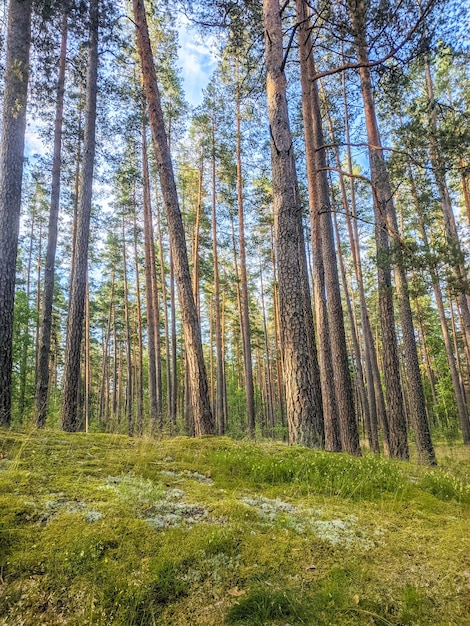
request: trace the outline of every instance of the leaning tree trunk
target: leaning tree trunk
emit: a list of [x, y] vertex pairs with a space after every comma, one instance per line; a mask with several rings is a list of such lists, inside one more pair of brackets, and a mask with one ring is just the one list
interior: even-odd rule
[[31, 0], [11, 0], [9, 7], [3, 113], [2, 136], [0, 156], [0, 425], [9, 425], [11, 420], [12, 343], [16, 264], [19, 229], [26, 121], [26, 109], [29, 68], [29, 54], [31, 30]]
[[61, 156], [63, 117], [65, 82], [67, 37], [67, 15], [64, 11], [62, 18], [62, 31], [55, 119], [50, 211], [49, 215], [48, 238], [44, 277], [44, 287], [42, 309], [41, 331], [39, 347], [39, 354], [38, 375], [36, 391], [36, 420], [38, 428], [44, 427], [46, 422], [48, 390], [49, 386], [49, 363], [51, 342], [52, 312], [55, 274], [55, 261], [57, 242], [58, 221], [60, 190]]
[[133, 0], [134, 19], [136, 27], [138, 49], [142, 67], [142, 71], [156, 158], [166, 211], [180, 302], [190, 383], [192, 411], [195, 425], [195, 435], [212, 434], [215, 429], [210, 404], [206, 371], [203, 355], [201, 334], [192, 289], [184, 230], [178, 199], [170, 153], [161, 105], [160, 98], [143, 0]]
[[67, 327], [61, 419], [63, 429], [70, 432], [78, 430], [80, 423], [78, 407], [78, 392], [80, 376], [80, 360], [88, 267], [88, 251], [95, 149], [98, 49], [99, 0], [90, 0], [90, 28], [85, 108], [86, 112], [84, 135], [84, 156], [80, 187], [80, 192], [75, 233], [75, 257], [71, 273], [70, 296]]
[[302, 215], [288, 114], [286, 94], [286, 80], [283, 69], [283, 43], [279, 0], [263, 0], [263, 16], [265, 31], [268, 111], [271, 131], [271, 146], [275, 232], [275, 242], [278, 260], [279, 300], [281, 335], [283, 350], [289, 436], [289, 442], [312, 446], [322, 444], [322, 434], [315, 429], [322, 407], [313, 393], [315, 382], [312, 375], [314, 366], [308, 338], [313, 332], [313, 318], [310, 305], [305, 302], [307, 272], [303, 238]]
[[[399, 242], [392, 250], [389, 244], [388, 232], [398, 233], [396, 216], [390, 182], [381, 144], [380, 136], [377, 122], [366, 41], [366, 17], [364, 1], [350, 2], [351, 19], [354, 30], [358, 61], [364, 65], [359, 69], [369, 147], [370, 168], [373, 187], [376, 225], [377, 254], [379, 267], [379, 295], [383, 341], [386, 384], [396, 384], [398, 376], [398, 358], [394, 325], [393, 300], [391, 285], [390, 263], [393, 256], [394, 272], [402, 331], [408, 382], [411, 421], [414, 428], [419, 460], [424, 463], [435, 463], [435, 457], [427, 418], [424, 393], [418, 359], [406, 274], [403, 264], [402, 251]], [[406, 422], [403, 410], [403, 403], [396, 402], [398, 413], [389, 406], [390, 434], [390, 454], [398, 458], [408, 458], [408, 451]], [[398, 389], [393, 389], [393, 401], [399, 400]]]

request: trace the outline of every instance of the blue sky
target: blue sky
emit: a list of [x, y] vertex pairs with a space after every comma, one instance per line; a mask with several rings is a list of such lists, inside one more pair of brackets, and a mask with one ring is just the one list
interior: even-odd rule
[[190, 27], [188, 21], [183, 17], [178, 29], [180, 46], [178, 55], [179, 59], [179, 64], [182, 69], [183, 86], [186, 99], [191, 106], [198, 106], [202, 101], [203, 97], [202, 90], [206, 87], [215, 68], [217, 61], [214, 53], [210, 47], [210, 43], [204, 43]]

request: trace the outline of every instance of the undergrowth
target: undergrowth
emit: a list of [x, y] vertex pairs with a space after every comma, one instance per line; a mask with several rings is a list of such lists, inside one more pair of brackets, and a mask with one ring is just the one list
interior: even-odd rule
[[438, 446], [439, 467], [431, 469], [370, 456], [358, 458], [269, 443], [235, 442], [226, 438], [143, 440], [111, 435], [0, 431], [0, 625], [164, 625], [346, 625], [375, 624], [379, 625], [460, 626], [468, 623], [468, 513], [470, 506], [470, 460], [464, 447]]

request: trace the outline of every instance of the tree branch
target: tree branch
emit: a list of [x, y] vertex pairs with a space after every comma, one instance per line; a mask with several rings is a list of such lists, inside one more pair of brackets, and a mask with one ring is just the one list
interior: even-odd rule
[[428, 4], [421, 14], [418, 20], [413, 27], [408, 33], [405, 38], [386, 55], [380, 59], [374, 61], [364, 62], [348, 63], [336, 68], [316, 73], [311, 80], [315, 81], [321, 78], [339, 73], [349, 69], [358, 69], [364, 67], [374, 67], [380, 65], [397, 54], [412, 37], [429, 12], [436, 0], [429, 0]]

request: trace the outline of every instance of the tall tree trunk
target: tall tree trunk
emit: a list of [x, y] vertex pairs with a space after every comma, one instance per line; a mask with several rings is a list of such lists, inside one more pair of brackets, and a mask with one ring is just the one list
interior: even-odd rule
[[148, 30], [144, 4], [143, 0], [133, 0], [134, 18], [136, 26], [138, 49], [142, 67], [143, 77], [155, 152], [167, 217], [181, 309], [190, 382], [192, 408], [196, 435], [210, 434], [214, 432], [215, 426], [211, 411], [205, 365], [203, 355], [201, 334], [192, 289], [183, 223], [179, 205], [170, 153], [168, 145]]
[[248, 436], [253, 437], [255, 433], [255, 416], [254, 393], [251, 340], [248, 287], [247, 274], [244, 217], [243, 188], [241, 153], [241, 113], [238, 68], [238, 58], [236, 64], [236, 150], [237, 172], [237, 192], [238, 214], [240, 259], [240, 284], [241, 306], [241, 321], [243, 344], [244, 370], [245, 388], [247, 408], [247, 416]]
[[462, 260], [463, 255], [455, 218], [452, 207], [451, 197], [447, 183], [445, 169], [440, 155], [436, 137], [438, 132], [437, 111], [430, 65], [428, 59], [425, 59], [425, 72], [427, 92], [429, 103], [429, 120], [431, 128], [430, 155], [432, 168], [438, 192], [443, 217], [446, 236], [451, 254], [454, 255], [453, 268], [459, 293], [458, 298], [459, 309], [463, 320], [463, 331], [466, 337], [466, 342], [470, 345], [470, 312], [467, 295], [469, 284], [466, 269]]
[[321, 406], [313, 391], [317, 382], [313, 378], [314, 364], [308, 339], [313, 333], [313, 319], [310, 303], [305, 301], [307, 269], [304, 247], [301, 209], [286, 98], [286, 80], [283, 69], [283, 41], [279, 0], [263, 0], [263, 18], [265, 31], [268, 110], [271, 133], [271, 148], [273, 183], [273, 196], [275, 223], [275, 240], [278, 262], [280, 319], [284, 359], [284, 373], [286, 386], [287, 414], [289, 430], [289, 442], [310, 445], [323, 445], [323, 428], [320, 433], [318, 427], [322, 413]]
[[91, 395], [91, 365], [90, 342], [90, 312], [89, 289], [89, 282], [87, 279], [85, 297], [85, 316], [84, 331], [85, 335], [84, 356], [84, 412], [85, 432], [89, 432], [90, 419], [91, 415], [90, 409]]
[[84, 133], [84, 156], [77, 218], [75, 256], [70, 287], [70, 295], [64, 368], [64, 379], [61, 417], [63, 430], [75, 431], [79, 428], [78, 405], [78, 393], [80, 373], [80, 355], [83, 332], [83, 326], [86, 284], [88, 269], [88, 251], [95, 149], [96, 111], [98, 55], [99, 0], [90, 0], [90, 27], [88, 57], [86, 95], [86, 117]]
[[115, 285], [115, 272], [113, 267], [111, 281], [111, 292], [109, 301], [110, 303], [108, 315], [107, 326], [104, 334], [103, 349], [102, 375], [101, 382], [100, 403], [99, 418], [100, 424], [107, 423], [109, 402], [109, 387], [110, 371], [109, 363], [110, 359], [109, 352], [109, 344], [111, 333], [111, 325], [113, 317]]
[[272, 379], [271, 362], [267, 324], [266, 310], [264, 292], [263, 269], [261, 250], [259, 245], [258, 250], [259, 261], [260, 281], [261, 311], [262, 312], [264, 341], [266, 368], [266, 403], [269, 431], [269, 435], [274, 439], [275, 431], [275, 423], [274, 400]]
[[8, 15], [8, 28], [3, 107], [2, 137], [0, 153], [0, 425], [9, 425], [11, 421], [12, 342], [15, 282], [21, 199], [21, 189], [23, 172], [27, 93], [29, 70], [29, 55], [31, 31], [31, 10], [32, 2], [28, 0], [10, 0]]
[[380, 144], [370, 72], [367, 66], [369, 62], [365, 34], [365, 6], [363, 0], [356, 2], [349, 0], [348, 4], [354, 31], [358, 61], [366, 65], [359, 70], [369, 146], [369, 155], [374, 197], [375, 227], [380, 322], [382, 334], [383, 362], [390, 435], [390, 454], [392, 458], [408, 459], [409, 455], [407, 439], [407, 433], [401, 385], [396, 333], [392, 286], [390, 245], [387, 227], [387, 205], [391, 200], [391, 193], [386, 193], [388, 176]]
[[355, 187], [353, 172], [353, 165], [350, 142], [349, 121], [349, 116], [345, 77], [342, 82], [345, 126], [345, 137], [347, 145], [347, 153], [348, 173], [350, 178], [351, 210], [346, 210], [346, 218], [352, 254], [359, 294], [359, 300], [361, 316], [361, 323], [364, 339], [366, 375], [369, 399], [369, 405], [371, 409], [371, 420], [380, 425], [387, 454], [390, 448], [389, 439], [389, 429], [381, 378], [379, 370], [376, 348], [368, 311], [365, 292], [359, 243], [359, 234]]
[[193, 273], [192, 278], [192, 282], [194, 297], [199, 323], [201, 319], [200, 286], [199, 255], [200, 231], [203, 206], [203, 182], [204, 166], [203, 157], [201, 153], [198, 175], [198, 191], [194, 230], [194, 234], [192, 254]]
[[133, 435], [133, 383], [132, 342], [130, 322], [128, 283], [127, 276], [127, 255], [125, 229], [125, 219], [122, 215], [122, 252], [123, 274], [124, 310], [125, 337], [126, 345], [126, 381], [125, 404], [125, 409], [127, 421], [127, 429], [129, 437]]
[[140, 276], [140, 268], [138, 252], [138, 239], [137, 224], [136, 207], [134, 202], [133, 219], [134, 249], [135, 277], [136, 285], [136, 305], [137, 329], [138, 349], [136, 359], [136, 370], [135, 374], [136, 382], [136, 407], [137, 411], [136, 413], [137, 431], [140, 436], [143, 434], [144, 410], [143, 368], [143, 333], [142, 312], [141, 299]]
[[36, 406], [36, 423], [39, 428], [44, 427], [46, 422], [49, 381], [49, 364], [51, 345], [52, 311], [55, 276], [55, 262], [57, 242], [58, 220], [60, 192], [61, 155], [65, 82], [67, 38], [68, 25], [67, 20], [67, 15], [65, 11], [62, 17], [61, 36], [61, 46], [59, 64], [54, 132], [54, 141], [50, 207], [48, 231], [48, 239], [44, 275], [44, 286], [42, 306], [42, 314], [39, 352], [38, 375], [35, 400]]
[[[451, 378], [454, 394], [459, 416], [463, 439], [466, 445], [470, 445], [470, 425], [468, 411], [466, 405], [463, 391], [456, 363], [447, 321], [439, 277], [436, 268], [432, 267], [430, 271], [432, 285], [440, 322]], [[425, 226], [424, 220], [419, 209], [419, 201], [412, 169], [410, 163], [408, 167], [412, 196], [414, 200], [417, 211], [419, 228], [426, 252], [430, 252], [429, 241]]]
[[221, 303], [220, 298], [220, 284], [218, 254], [217, 228], [216, 183], [215, 129], [213, 121], [212, 126], [212, 153], [211, 157], [212, 161], [212, 239], [214, 283], [215, 339], [216, 355], [216, 391], [215, 414], [218, 434], [223, 436], [226, 426], [226, 421], [224, 409], [224, 393], [225, 389], [224, 370], [224, 355], [222, 349]]
[[[167, 415], [169, 424], [173, 424], [172, 397], [171, 357], [170, 344], [170, 327], [168, 309], [167, 286], [164, 258], [163, 237], [161, 223], [160, 208], [157, 200], [156, 213], [158, 238], [162, 296], [164, 320], [165, 346], [166, 381]], [[174, 416], [176, 420], [176, 411]]]
[[[276, 368], [277, 388], [281, 425], [285, 426], [285, 388], [282, 367], [283, 362], [282, 347], [280, 336], [279, 309], [278, 284], [277, 275], [277, 267], [274, 246], [274, 236], [273, 227], [271, 224], [270, 231], [271, 255], [271, 260], [273, 275], [273, 305], [274, 331], [276, 358]], [[327, 438], [325, 432], [325, 444]], [[339, 433], [338, 440], [339, 442]]]
[[[377, 388], [379, 398], [376, 399], [376, 387], [374, 383], [373, 367], [372, 363], [375, 359], [375, 366], [377, 370], [375, 350], [366, 303], [359, 247], [357, 243], [358, 237], [355, 204], [355, 193], [350, 145], [348, 113], [344, 77], [343, 78], [343, 91], [345, 114], [345, 131], [347, 147], [348, 167], [351, 180], [351, 206], [354, 220], [353, 224], [344, 175], [341, 168], [341, 162], [338, 148], [334, 147], [335, 160], [339, 173], [339, 180], [351, 251], [359, 296], [359, 301], [364, 347], [364, 355], [363, 364], [360, 360], [360, 350], [358, 333], [354, 333], [353, 342], [358, 365], [359, 385], [364, 384], [364, 373], [366, 385], [365, 390], [367, 395], [363, 400], [366, 424], [369, 418], [370, 428], [368, 434], [370, 449], [379, 454], [378, 422], [382, 424], [388, 451], [388, 430], [386, 423], [385, 408], [381, 383]], [[332, 118], [328, 109], [327, 114], [332, 143], [335, 143]], [[348, 315], [352, 320], [349, 299], [347, 298], [348, 308]], [[352, 329], [358, 325], [352, 323]], [[377, 379], [380, 383], [380, 378], [378, 374]], [[363, 395], [362, 388], [359, 394]], [[337, 250], [340, 254], [340, 246]]]
[[38, 189], [37, 187], [33, 199], [33, 203], [31, 213], [31, 221], [29, 235], [29, 243], [28, 258], [26, 266], [26, 304], [25, 317], [21, 329], [21, 357], [19, 365], [19, 388], [18, 411], [21, 421], [24, 415], [26, 398], [26, 389], [28, 373], [28, 354], [31, 342], [30, 328], [31, 316], [31, 306], [30, 302], [31, 292], [31, 277], [32, 263], [33, 247], [35, 236], [35, 231], [37, 227], [36, 220], [36, 215], [38, 208]]
[[321, 236], [321, 251], [323, 260], [331, 355], [334, 376], [335, 396], [339, 419], [341, 445], [344, 450], [354, 454], [360, 454], [359, 436], [354, 408], [353, 396], [346, 342], [338, 272], [336, 260], [326, 164], [326, 157], [317, 83], [311, 79], [315, 70], [311, 49], [308, 7], [304, 0], [296, 0], [297, 10], [302, 80], [304, 119], [309, 117], [311, 121], [311, 133], [306, 133], [305, 142], [313, 142], [309, 152], [313, 161], [308, 164], [309, 186], [313, 188], [310, 193], [313, 203], [311, 209], [317, 217]]
[[156, 319], [155, 310], [158, 305], [154, 298], [154, 283], [156, 283], [156, 268], [153, 260], [152, 249], [155, 245], [152, 235], [152, 225], [151, 200], [145, 123], [142, 127], [142, 156], [143, 190], [144, 236], [145, 266], [145, 286], [147, 317], [148, 345], [148, 366], [150, 405], [150, 425], [152, 430], [161, 425], [162, 413], [161, 400], [158, 391], [157, 369], [159, 357], [156, 345], [159, 331], [156, 327]]
[[[364, 0], [358, 2], [349, 4], [358, 60], [365, 65], [359, 69], [369, 147], [369, 154], [375, 206], [377, 252], [379, 271], [379, 293], [386, 379], [393, 385], [398, 381], [398, 357], [396, 350], [395, 328], [391, 326], [394, 320], [390, 270], [390, 259], [393, 259], [395, 280], [403, 338], [403, 344], [407, 369], [411, 421], [414, 431], [420, 463], [435, 464], [435, 456], [427, 419], [424, 393], [418, 359], [406, 274], [403, 261], [403, 253], [400, 242], [390, 248], [388, 232], [398, 233], [398, 226], [388, 172], [383, 153], [376, 115], [366, 40], [366, 13]], [[393, 388], [389, 398], [396, 406], [398, 413], [389, 406], [390, 434], [390, 453], [394, 458], [408, 458], [408, 449], [405, 417], [403, 413], [403, 403], [398, 402], [399, 395], [397, 389]]]

